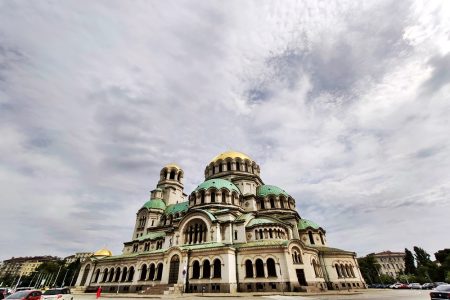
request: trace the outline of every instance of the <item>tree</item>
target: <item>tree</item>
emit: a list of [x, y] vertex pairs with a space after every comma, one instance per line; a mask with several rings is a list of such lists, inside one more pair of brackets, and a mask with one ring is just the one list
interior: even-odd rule
[[358, 258], [358, 263], [362, 274], [366, 282], [371, 283], [381, 283], [379, 274], [379, 270], [381, 266], [377, 263], [375, 258], [374, 253], [372, 253], [366, 256], [367, 257]]
[[406, 248], [405, 249], [405, 274], [416, 274], [416, 267], [414, 263], [414, 257], [411, 251]]
[[428, 266], [430, 262], [431, 264], [430, 256], [424, 249], [416, 246], [414, 246], [415, 257], [417, 264], [417, 266], [418, 268], [422, 266]]

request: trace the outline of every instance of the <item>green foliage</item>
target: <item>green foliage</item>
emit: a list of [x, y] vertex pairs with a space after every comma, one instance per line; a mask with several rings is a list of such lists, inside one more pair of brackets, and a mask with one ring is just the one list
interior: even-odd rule
[[378, 274], [379, 274], [379, 270], [381, 266], [377, 263], [373, 253], [370, 254], [365, 257], [359, 258], [358, 259], [358, 263], [360, 267], [361, 272], [366, 282], [370, 284], [377, 283], [382, 283]]
[[381, 282], [381, 283], [386, 284], [391, 284], [396, 282], [395, 278], [386, 274], [380, 274], [379, 278]]
[[417, 267], [420, 268], [421, 266], [425, 266], [429, 265], [430, 262], [431, 264], [430, 256], [424, 249], [416, 246], [414, 246], [415, 258], [417, 263]]
[[416, 267], [414, 263], [414, 257], [411, 251], [406, 248], [405, 249], [405, 274], [416, 274]]
[[450, 267], [450, 249], [447, 248], [447, 249], [440, 250], [438, 251], [434, 254], [437, 261], [443, 265], [445, 264], [449, 264]]

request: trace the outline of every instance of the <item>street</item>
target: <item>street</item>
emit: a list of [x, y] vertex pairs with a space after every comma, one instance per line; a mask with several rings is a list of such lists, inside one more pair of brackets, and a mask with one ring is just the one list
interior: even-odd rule
[[[213, 298], [216, 300], [224, 300], [241, 299], [239, 300], [253, 299], [270, 300], [301, 300], [305, 299], [312, 300], [357, 300], [361, 299], [368, 300], [388, 300], [392, 299], [419, 300], [430, 299], [429, 295], [430, 291], [414, 290], [365, 290], [361, 292], [355, 292], [355, 294], [340, 294], [308, 295], [263, 295], [239, 294], [238, 296], [223, 294], [192, 295], [194, 294], [174, 295], [148, 295], [147, 297], [131, 294], [128, 297], [124, 294], [115, 295], [113, 294], [105, 294], [100, 298], [107, 299], [111, 299], [120, 300], [138, 298], [168, 299], [181, 298], [190, 299]], [[74, 296], [74, 300], [90, 300], [95, 299], [95, 294], [78, 294]]]

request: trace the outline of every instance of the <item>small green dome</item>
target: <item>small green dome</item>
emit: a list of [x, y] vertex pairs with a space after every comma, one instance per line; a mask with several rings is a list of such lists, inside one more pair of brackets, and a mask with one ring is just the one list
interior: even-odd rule
[[309, 220], [303, 219], [301, 219], [298, 223], [298, 228], [299, 230], [303, 230], [309, 228], [316, 229], [322, 228], [319, 225]]
[[143, 207], [147, 208], [148, 209], [159, 209], [164, 210], [166, 209], [166, 205], [163, 199], [154, 198], [146, 202]]
[[231, 191], [235, 191], [239, 193], [240, 193], [240, 191], [236, 185], [235, 185], [231, 182], [227, 180], [221, 179], [211, 179], [204, 182], [198, 186], [194, 191], [198, 191], [204, 189], [206, 190], [213, 187], [217, 189], [225, 188]]
[[271, 195], [280, 196], [278, 195], [283, 195], [287, 197], [289, 196], [284, 190], [276, 186], [270, 185], [262, 185], [257, 188], [257, 196], [265, 197], [266, 196]]

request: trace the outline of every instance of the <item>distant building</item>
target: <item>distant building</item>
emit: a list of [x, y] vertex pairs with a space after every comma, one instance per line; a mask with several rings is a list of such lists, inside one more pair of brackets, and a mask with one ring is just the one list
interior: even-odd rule
[[64, 263], [65, 261], [66, 266], [78, 260], [79, 259], [82, 264], [86, 259], [94, 254], [93, 252], [78, 252], [73, 255], [68, 256], [64, 258]]
[[401, 273], [399, 272], [404, 272], [405, 268], [405, 253], [401, 252], [383, 251], [384, 252], [375, 253], [374, 256], [377, 263], [381, 266], [380, 271], [381, 274], [390, 275], [388, 276], [396, 277]]
[[32, 274], [36, 269], [40, 265], [44, 262], [49, 261], [55, 261], [60, 259], [58, 257], [48, 256], [35, 256], [33, 257], [13, 257], [7, 260], [4, 260], [0, 268], [0, 277], [15, 276], [28, 276]]

